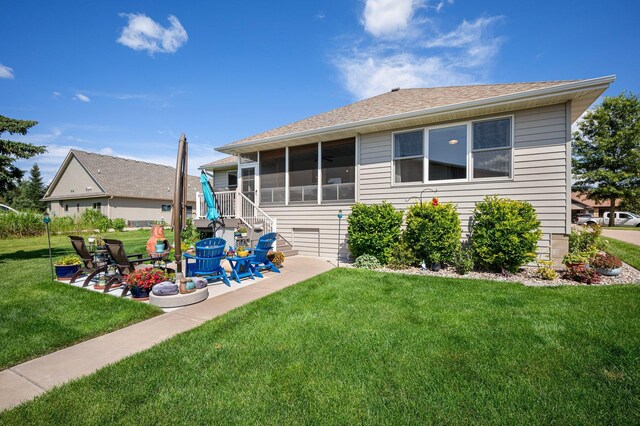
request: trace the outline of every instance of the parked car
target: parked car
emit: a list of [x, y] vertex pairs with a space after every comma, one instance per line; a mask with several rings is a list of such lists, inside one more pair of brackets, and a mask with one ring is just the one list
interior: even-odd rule
[[590, 214], [587, 213], [583, 214], [578, 214], [573, 216], [572, 219], [572, 223], [580, 225], [583, 225], [590, 221], [594, 217]]
[[0, 213], [5, 213], [12, 212], [17, 213], [17, 210], [14, 209], [6, 205], [2, 204], [0, 204]]
[[[615, 226], [631, 226], [640, 227], [640, 216], [630, 212], [615, 212], [614, 221]], [[593, 225], [597, 224], [605, 226], [608, 226], [609, 222], [609, 212], [605, 212], [602, 218], [597, 218], [593, 217], [585, 222], [588, 225]]]

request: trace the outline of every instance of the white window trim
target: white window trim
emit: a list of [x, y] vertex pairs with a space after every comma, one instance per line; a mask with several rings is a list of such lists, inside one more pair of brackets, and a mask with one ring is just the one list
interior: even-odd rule
[[[453, 122], [431, 126], [406, 129], [399, 131], [395, 131], [391, 133], [391, 158], [390, 162], [391, 176], [390, 178], [392, 187], [416, 186], [430, 184], [434, 185], [439, 184], [461, 184], [473, 182], [514, 181], [514, 175], [515, 128], [515, 116], [511, 114], [499, 116]], [[511, 149], [511, 163], [510, 176], [506, 177], [473, 178], [473, 123], [485, 121], [491, 121], [508, 118], [511, 120], [510, 144], [508, 147], [493, 148], [475, 151], [484, 151], [504, 149]], [[428, 142], [429, 130], [451, 127], [462, 126], [467, 126], [467, 175], [465, 179], [428, 180], [429, 158], [429, 146]], [[410, 182], [395, 182], [395, 135], [423, 130], [423, 180]], [[396, 159], [400, 160], [416, 158], [420, 158], [420, 156], [412, 156]]]

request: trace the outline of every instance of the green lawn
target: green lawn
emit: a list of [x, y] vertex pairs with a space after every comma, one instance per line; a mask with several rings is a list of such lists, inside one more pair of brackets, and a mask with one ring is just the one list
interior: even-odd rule
[[398, 275], [339, 268], [249, 304], [85, 378], [53, 390], [36, 399], [0, 416], [2, 424], [230, 424], [423, 424], [427, 423], [558, 424], [640, 424], [640, 286], [534, 288], [510, 283]]
[[[0, 370], [69, 345], [122, 327], [159, 314], [160, 310], [152, 306], [88, 291], [59, 283], [52, 283], [51, 279], [46, 237], [0, 240], [0, 347]], [[140, 252], [149, 236], [149, 230], [120, 233], [110, 233], [109, 235], [123, 240], [127, 250]], [[52, 236], [53, 257], [74, 253], [67, 236]]]
[[609, 253], [621, 259], [621, 260], [639, 270], [640, 270], [640, 246], [607, 237], [603, 237], [610, 242], [609, 243], [607, 250]]

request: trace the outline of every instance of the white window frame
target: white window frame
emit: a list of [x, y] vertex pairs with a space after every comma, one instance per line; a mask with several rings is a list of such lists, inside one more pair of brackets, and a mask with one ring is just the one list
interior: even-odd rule
[[[511, 181], [514, 179], [515, 124], [515, 116], [511, 114], [492, 117], [452, 122], [430, 126], [407, 129], [391, 132], [391, 158], [390, 162], [391, 174], [391, 186], [413, 186], [430, 184], [434, 185], [439, 184], [462, 184], [472, 182]], [[505, 177], [497, 177], [473, 178], [473, 123], [498, 120], [508, 118], [511, 120], [510, 144], [508, 147], [492, 148], [480, 150], [475, 150], [479, 152], [494, 150], [511, 149], [511, 156], [510, 175]], [[463, 126], [464, 124], [467, 129], [467, 167], [466, 178], [462, 179], [433, 180], [429, 180], [429, 130], [441, 129], [442, 128]], [[423, 180], [411, 182], [395, 182], [395, 135], [423, 130]], [[420, 156], [413, 156], [411, 157], [404, 157], [400, 159], [420, 158]]]

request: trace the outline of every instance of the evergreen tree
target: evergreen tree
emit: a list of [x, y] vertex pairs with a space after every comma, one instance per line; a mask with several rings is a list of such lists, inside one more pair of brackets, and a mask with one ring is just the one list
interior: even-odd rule
[[572, 189], [587, 195], [587, 197], [597, 202], [607, 200], [611, 201], [609, 226], [614, 226], [614, 216], [616, 199], [634, 199], [640, 196], [640, 100], [637, 95], [623, 93], [616, 97], [605, 97], [601, 105], [586, 114], [578, 126], [579, 130], [573, 134], [573, 169], [576, 180]]
[[[26, 143], [7, 140], [0, 138], [0, 198], [7, 198], [8, 192], [16, 188], [17, 184], [25, 173], [13, 164], [17, 159], [27, 159], [39, 154], [46, 152], [46, 147]], [[4, 133], [26, 135], [29, 129], [38, 123], [35, 121], [13, 119], [0, 115], [0, 136]]]
[[20, 183], [17, 196], [13, 203], [13, 207], [20, 210], [29, 210], [43, 212], [46, 210], [46, 203], [41, 201], [46, 191], [38, 165], [34, 164], [31, 169], [29, 178]]

